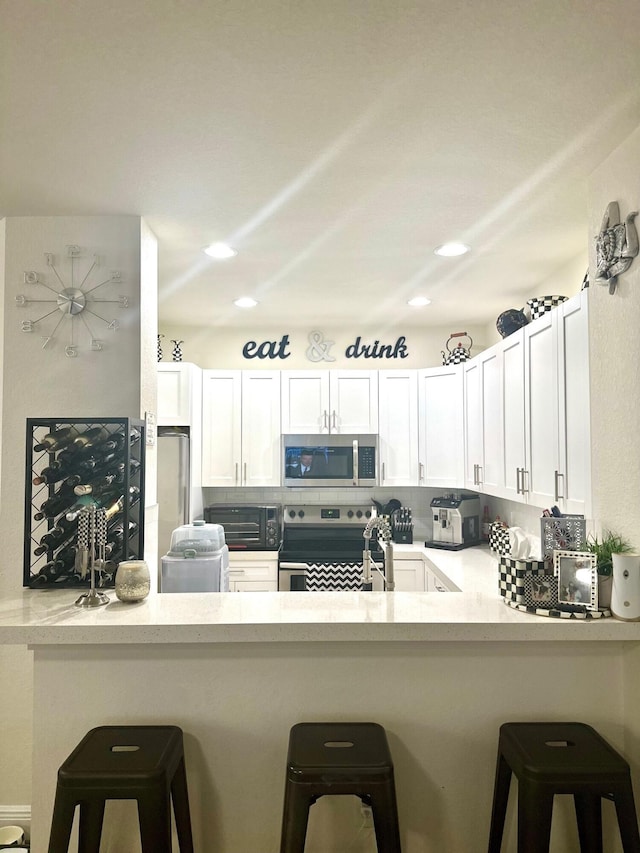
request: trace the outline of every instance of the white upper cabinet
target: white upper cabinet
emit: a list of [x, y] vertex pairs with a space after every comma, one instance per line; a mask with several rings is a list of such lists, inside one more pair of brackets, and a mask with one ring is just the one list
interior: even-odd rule
[[558, 446], [559, 422], [557, 381], [558, 375], [558, 356], [556, 326], [557, 310], [549, 312], [531, 323], [524, 328], [525, 361], [525, 424], [527, 428], [526, 437], [526, 468], [524, 479], [528, 502], [540, 507], [549, 507], [556, 502], [555, 480], [559, 465]]
[[561, 413], [558, 446], [558, 472], [555, 477], [556, 487], [556, 501], [564, 512], [589, 516], [591, 512], [590, 394], [589, 369], [588, 304], [588, 291], [582, 291], [579, 296], [562, 303], [557, 309], [558, 349], [558, 406]]
[[546, 509], [555, 504], [564, 512], [588, 515], [590, 511], [589, 357], [588, 348], [588, 292], [584, 291], [540, 317], [464, 364], [465, 390], [465, 487]]
[[204, 370], [203, 375], [203, 439], [202, 486], [280, 486], [280, 374], [276, 371], [230, 371]]
[[465, 461], [464, 486], [470, 489], [496, 494], [501, 482], [502, 473], [503, 439], [500, 412], [501, 372], [501, 354], [498, 347], [492, 347], [463, 365], [464, 381], [464, 425]]
[[499, 408], [502, 426], [503, 450], [500, 481], [497, 495], [516, 501], [524, 501], [526, 496], [524, 492], [524, 472], [526, 468], [525, 395], [525, 386], [524, 329], [520, 329], [506, 338], [500, 346], [502, 369]]
[[379, 420], [380, 486], [415, 486], [419, 484], [418, 429], [418, 391], [417, 370], [384, 370], [379, 372]]
[[157, 424], [168, 426], [192, 426], [195, 422], [199, 423], [201, 415], [201, 369], [193, 364], [185, 362], [157, 363]]
[[378, 371], [340, 370], [282, 371], [282, 432], [291, 434], [352, 433], [378, 433]]
[[419, 467], [420, 485], [442, 488], [461, 488], [464, 482], [464, 431], [463, 408], [463, 376], [461, 364], [418, 371], [419, 425]]

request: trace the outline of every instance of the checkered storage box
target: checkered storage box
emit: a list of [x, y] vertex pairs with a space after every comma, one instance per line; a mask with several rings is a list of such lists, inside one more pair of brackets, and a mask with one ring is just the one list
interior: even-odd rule
[[547, 572], [544, 561], [516, 559], [506, 556], [502, 556], [499, 561], [499, 588], [501, 596], [507, 601], [524, 604], [526, 591], [525, 576], [542, 576]]
[[504, 556], [510, 554], [510, 547], [509, 528], [501, 522], [494, 522], [490, 524], [489, 535], [489, 545], [491, 550], [499, 556]]
[[551, 295], [547, 296], [535, 297], [526, 301], [527, 307], [524, 312], [530, 314], [531, 320], [534, 320], [542, 316], [550, 310], [568, 299], [568, 297], [560, 295]]

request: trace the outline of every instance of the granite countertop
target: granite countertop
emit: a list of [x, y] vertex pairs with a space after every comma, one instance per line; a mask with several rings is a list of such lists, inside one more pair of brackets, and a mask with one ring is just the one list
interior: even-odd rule
[[0, 600], [0, 644], [158, 644], [256, 642], [409, 641], [413, 642], [544, 641], [640, 641], [640, 622], [626, 623], [609, 617], [595, 620], [556, 619], [521, 613], [505, 605], [498, 592], [497, 560], [486, 546], [454, 552], [426, 549], [418, 545], [394, 547], [397, 560], [424, 556], [430, 569], [450, 587], [457, 587], [461, 592], [340, 592], [318, 593], [282, 592], [151, 594], [143, 603], [123, 604], [110, 592], [110, 604], [93, 609], [77, 608], [74, 603], [78, 593], [73, 590], [21, 590]]

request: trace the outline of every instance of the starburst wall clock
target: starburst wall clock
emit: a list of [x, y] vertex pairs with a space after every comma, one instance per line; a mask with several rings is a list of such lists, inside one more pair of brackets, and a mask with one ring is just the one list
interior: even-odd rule
[[116, 333], [120, 325], [111, 306], [117, 306], [118, 311], [129, 307], [128, 297], [121, 295], [109, 297], [108, 287], [122, 283], [121, 272], [116, 270], [105, 271], [97, 255], [87, 255], [79, 245], [69, 245], [58, 264], [53, 253], [45, 253], [46, 264], [51, 273], [44, 276], [33, 270], [24, 271], [24, 283], [28, 291], [15, 297], [17, 309], [29, 312], [29, 318], [21, 320], [21, 332], [39, 335], [42, 349], [64, 352], [65, 357], [74, 358], [82, 351], [103, 351], [106, 340], [100, 335]]

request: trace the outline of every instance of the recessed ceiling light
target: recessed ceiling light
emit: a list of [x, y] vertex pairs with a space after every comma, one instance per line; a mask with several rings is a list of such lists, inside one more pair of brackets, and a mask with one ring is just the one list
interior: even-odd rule
[[423, 296], [418, 296], [408, 300], [407, 304], [412, 307], [422, 307], [430, 304], [431, 300]]
[[237, 250], [234, 249], [227, 244], [222, 242], [216, 242], [207, 247], [203, 250], [206, 254], [213, 258], [220, 260], [231, 258], [237, 255]]
[[454, 257], [462, 255], [470, 251], [470, 247], [464, 243], [458, 242], [449, 242], [437, 247], [434, 251], [435, 254], [446, 257]]
[[243, 308], [250, 308], [254, 307], [259, 303], [251, 297], [241, 297], [237, 299], [233, 303], [236, 307]]

